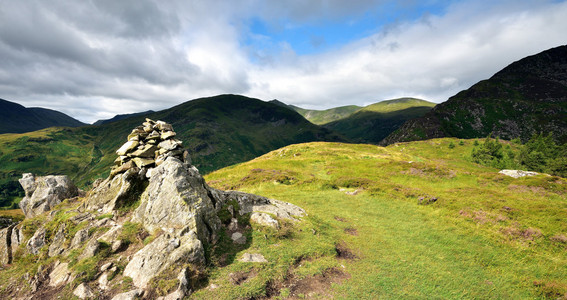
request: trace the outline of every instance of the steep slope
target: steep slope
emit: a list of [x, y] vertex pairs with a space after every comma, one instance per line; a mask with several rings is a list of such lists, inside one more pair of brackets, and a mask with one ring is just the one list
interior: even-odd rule
[[21, 133], [39, 130], [45, 128], [57, 126], [76, 127], [85, 125], [85, 124], [63, 113], [53, 110], [42, 108], [27, 108], [16, 103], [0, 99], [0, 133]]
[[128, 114], [119, 114], [113, 117], [114, 118], [98, 120], [91, 125], [102, 125], [114, 122], [128, 118], [138, 116], [144, 115], [148, 115], [155, 112], [156, 111], [150, 110], [148, 110], [148, 111], [136, 113]]
[[[339, 137], [328, 130], [310, 123], [294, 111], [263, 101], [235, 95], [222, 95], [214, 97], [192, 100], [166, 110], [146, 115], [150, 118], [165, 121], [173, 125], [177, 132], [177, 137], [189, 151], [195, 165], [204, 173], [223, 167], [245, 161], [286, 145], [311, 141], [340, 141]], [[0, 185], [4, 185], [7, 196], [18, 196], [16, 180], [24, 173], [31, 172], [39, 175], [52, 174], [68, 174], [81, 187], [91, 182], [97, 177], [105, 177], [115, 158], [114, 152], [128, 135], [133, 127], [142, 122], [146, 116], [137, 116], [99, 126], [91, 126], [69, 129], [51, 129], [23, 134], [8, 134], [0, 135]]]
[[482, 81], [452, 97], [447, 101], [438, 105], [431, 111], [421, 118], [409, 121], [381, 143], [390, 144], [396, 142], [427, 139], [439, 137], [451, 136], [463, 138], [484, 137], [491, 133], [505, 139], [519, 138], [526, 142], [533, 134], [551, 132], [559, 142], [567, 142], [567, 46], [560, 46], [520, 60], [511, 64], [487, 80]]
[[399, 98], [380, 102], [364, 107], [347, 117], [324, 125], [326, 127], [342, 134], [353, 141], [365, 143], [378, 143], [408, 120], [422, 116], [428, 112], [435, 104], [424, 100], [412, 98]]

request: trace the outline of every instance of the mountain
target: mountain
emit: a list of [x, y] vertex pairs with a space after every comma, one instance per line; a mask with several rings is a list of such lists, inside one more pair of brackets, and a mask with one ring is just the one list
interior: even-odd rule
[[136, 113], [126, 114], [119, 114], [109, 119], [97, 120], [97, 121], [92, 124], [94, 125], [102, 125], [114, 122], [128, 118], [143, 115], [147, 115], [155, 112], [152, 110], [148, 110], [148, 111]]
[[326, 124], [323, 126], [342, 134], [351, 140], [363, 143], [378, 143], [408, 120], [422, 116], [431, 110], [436, 104], [424, 100], [412, 98], [401, 98], [391, 100], [383, 101], [367, 106], [358, 110], [347, 117]]
[[6, 100], [0, 99], [0, 133], [21, 133], [39, 130], [45, 128], [57, 126], [72, 127], [77, 127], [85, 125], [85, 124], [63, 113], [53, 110], [42, 108], [27, 108], [21, 105]]
[[363, 107], [352, 105], [337, 107], [324, 110], [314, 110], [306, 109], [293, 105], [289, 105], [277, 100], [271, 100], [270, 102], [275, 104], [289, 108], [299, 113], [305, 118], [314, 124], [321, 125], [347, 117], [356, 111]]
[[22, 196], [22, 191], [18, 189], [17, 179], [24, 173], [31, 172], [38, 175], [55, 174], [67, 174], [82, 188], [98, 177], [107, 177], [109, 168], [116, 158], [115, 150], [126, 141], [131, 129], [143, 122], [146, 117], [156, 120], [163, 120], [173, 125], [179, 139], [190, 153], [194, 164], [204, 174], [220, 168], [249, 160], [272, 150], [291, 144], [313, 141], [344, 141], [340, 137], [329, 130], [310, 123], [297, 113], [289, 109], [259, 100], [236, 95], [221, 95], [215, 97], [196, 99], [165, 110], [142, 116], [136, 116], [99, 126], [88, 126], [77, 128], [51, 128], [24, 134], [8, 134], [0, 135], [0, 188], [6, 191], [8, 197]]
[[385, 139], [382, 144], [450, 136], [462, 138], [472, 138], [485, 137], [491, 134], [506, 139], [520, 138], [524, 142], [537, 133], [553, 133], [555, 139], [562, 143], [567, 141], [567, 46], [564, 45], [544, 51], [538, 54], [524, 58], [511, 64], [488, 79], [480, 82], [450, 98], [445, 102], [438, 105], [423, 117], [409, 121]]

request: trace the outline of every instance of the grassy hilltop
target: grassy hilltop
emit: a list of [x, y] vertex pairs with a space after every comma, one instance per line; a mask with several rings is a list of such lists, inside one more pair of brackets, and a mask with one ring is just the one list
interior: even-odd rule
[[[515, 299], [556, 298], [567, 295], [567, 204], [567, 179], [543, 175], [516, 179], [499, 174], [497, 169], [481, 166], [470, 162], [473, 140], [460, 140], [446, 138], [381, 147], [332, 143], [313, 143], [293, 145], [269, 153], [251, 161], [219, 170], [206, 176], [208, 183], [214, 187], [252, 192], [299, 205], [308, 211], [307, 227], [300, 232], [270, 243], [261, 232], [253, 231], [251, 248], [265, 254], [270, 263], [261, 267], [236, 262], [226, 267], [214, 268], [210, 281], [219, 285], [220, 289], [197, 291], [196, 298], [218, 297], [223, 298], [268, 294], [272, 296], [307, 296], [306, 285], [323, 287], [311, 291], [311, 296], [357, 299], [396, 298], [501, 298]], [[226, 281], [234, 271], [249, 274], [248, 278], [237, 286]], [[271, 290], [272, 274], [281, 285], [278, 292]], [[333, 244], [336, 251], [328, 251]]]

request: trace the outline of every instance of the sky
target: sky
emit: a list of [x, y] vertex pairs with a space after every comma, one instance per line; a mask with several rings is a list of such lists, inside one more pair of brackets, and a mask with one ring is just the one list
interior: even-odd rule
[[243, 0], [226, 1], [216, 0], [84, 0], [0, 0], [0, 98], [26, 106], [55, 109], [87, 123], [125, 113], [165, 109], [192, 99], [230, 93], [266, 100], [275, 99], [309, 109], [322, 109], [353, 104], [362, 106], [384, 100], [402, 97], [415, 97], [438, 103], [490, 76], [516, 60], [567, 43], [567, 0], [446, 0], [291, 0], [283, 1]]

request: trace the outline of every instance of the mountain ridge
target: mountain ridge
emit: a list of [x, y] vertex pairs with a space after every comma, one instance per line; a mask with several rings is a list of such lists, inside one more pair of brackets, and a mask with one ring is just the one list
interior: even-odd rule
[[86, 125], [86, 124], [58, 111], [44, 108], [35, 107], [27, 108], [21, 105], [4, 99], [0, 99], [0, 133], [21, 133], [33, 131], [55, 126], [72, 127], [77, 127]]
[[552, 132], [556, 141], [567, 142], [567, 46], [559, 46], [524, 58], [512, 63], [488, 79], [479, 82], [467, 89], [458, 93], [447, 101], [438, 105], [423, 117], [408, 121], [384, 140], [381, 144], [386, 145], [391, 143], [451, 136], [462, 138], [472, 138], [485, 137], [490, 134], [506, 139], [519, 138], [525, 142], [534, 134]]

